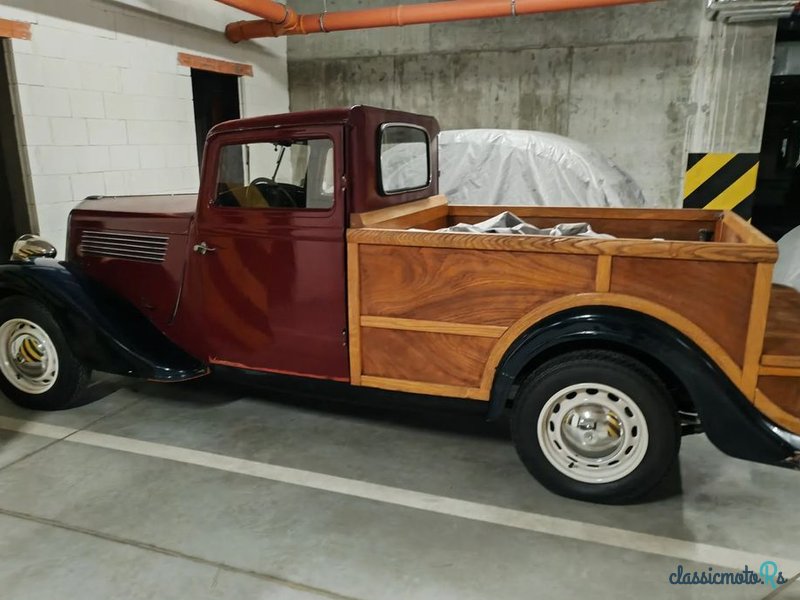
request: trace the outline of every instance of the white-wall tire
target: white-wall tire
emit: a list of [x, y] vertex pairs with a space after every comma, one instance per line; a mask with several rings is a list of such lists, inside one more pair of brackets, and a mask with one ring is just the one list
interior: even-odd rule
[[71, 407], [79, 403], [89, 380], [90, 370], [80, 362], [67, 341], [65, 334], [49, 309], [37, 301], [23, 296], [13, 296], [0, 299], [0, 392], [20, 406], [37, 410], [59, 410]]
[[555, 393], [542, 408], [537, 425], [537, 433], [540, 446], [545, 457], [557, 470], [578, 481], [595, 484], [608, 483], [624, 478], [636, 469], [643, 459], [647, 450], [649, 437], [646, 419], [637, 404], [623, 392], [609, 385], [594, 382], [571, 385]]
[[571, 352], [552, 359], [535, 369], [523, 382], [515, 398], [512, 422], [512, 434], [520, 459], [539, 482], [560, 495], [594, 502], [621, 503], [632, 502], [650, 493], [661, 481], [675, 463], [680, 445], [680, 427], [674, 403], [667, 389], [651, 369], [629, 356], [611, 351], [593, 350]]
[[57, 381], [59, 369], [58, 353], [53, 342], [45, 330], [35, 323], [26, 319], [14, 318], [0, 323], [0, 372], [9, 382], [13, 386], [25, 393], [37, 395], [45, 393], [51, 389]]

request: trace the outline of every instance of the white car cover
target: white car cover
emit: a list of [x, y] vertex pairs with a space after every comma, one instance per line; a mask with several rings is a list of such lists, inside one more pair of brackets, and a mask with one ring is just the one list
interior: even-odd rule
[[773, 276], [773, 282], [793, 287], [800, 290], [800, 227], [796, 227], [784, 236], [778, 241], [779, 253], [779, 258], [776, 264]]
[[[635, 181], [606, 157], [583, 143], [555, 134], [532, 131], [488, 129], [445, 130], [439, 135], [440, 190], [453, 204], [485, 204], [614, 207], [643, 207], [645, 202], [642, 191]], [[402, 188], [404, 182], [419, 181], [426, 167], [424, 157], [401, 144], [390, 150], [384, 158], [383, 180], [393, 187]]]

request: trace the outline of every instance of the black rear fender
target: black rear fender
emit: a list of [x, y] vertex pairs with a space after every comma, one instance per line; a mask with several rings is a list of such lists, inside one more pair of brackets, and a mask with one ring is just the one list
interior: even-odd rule
[[503, 411], [515, 385], [538, 365], [573, 349], [586, 348], [605, 348], [627, 353], [647, 364], [678, 394], [677, 403], [680, 408], [694, 407], [710, 440], [723, 452], [736, 457], [768, 463], [778, 463], [793, 454], [793, 449], [772, 432], [771, 425], [703, 350], [682, 333], [658, 319], [632, 310], [607, 306], [589, 306], [567, 310], [547, 318], [529, 329], [509, 348], [497, 368], [491, 394], [488, 419], [497, 418]]

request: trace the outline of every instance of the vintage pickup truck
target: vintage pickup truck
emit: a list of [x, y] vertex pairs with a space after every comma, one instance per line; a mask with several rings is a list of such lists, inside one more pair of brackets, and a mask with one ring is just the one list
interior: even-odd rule
[[[93, 369], [165, 382], [189, 380], [223, 368], [243, 374], [274, 373], [342, 382], [355, 386], [484, 402], [490, 420], [510, 411], [513, 438], [523, 463], [542, 484], [562, 495], [599, 502], [629, 502], [651, 491], [676, 462], [682, 432], [703, 430], [719, 449], [736, 457], [797, 468], [800, 455], [800, 292], [770, 283], [777, 246], [734, 213], [690, 210], [513, 207], [517, 216], [539, 227], [583, 221], [605, 237], [528, 235], [437, 231], [458, 223], [477, 223], [502, 211], [496, 206], [454, 206], [438, 195], [437, 122], [431, 117], [360, 106], [246, 119], [217, 125], [207, 138], [199, 195], [88, 198], [70, 214], [66, 261], [56, 262], [53, 247], [32, 235], [17, 241], [10, 263], [0, 267], [0, 390], [16, 403], [40, 410], [64, 409], [77, 403]], [[395, 161], [400, 156], [428, 165], [404, 179]]]

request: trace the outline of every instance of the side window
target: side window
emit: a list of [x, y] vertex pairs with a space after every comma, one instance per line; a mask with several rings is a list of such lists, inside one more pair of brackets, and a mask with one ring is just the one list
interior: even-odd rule
[[329, 139], [311, 139], [271, 143], [233, 144], [225, 146], [221, 150], [215, 202], [217, 206], [251, 209], [331, 209], [334, 201], [334, 185], [333, 142]]
[[380, 175], [381, 193], [386, 194], [391, 194], [425, 188], [430, 184], [430, 170], [429, 139], [426, 131], [416, 126], [397, 124], [387, 124], [382, 127], [380, 141]]

